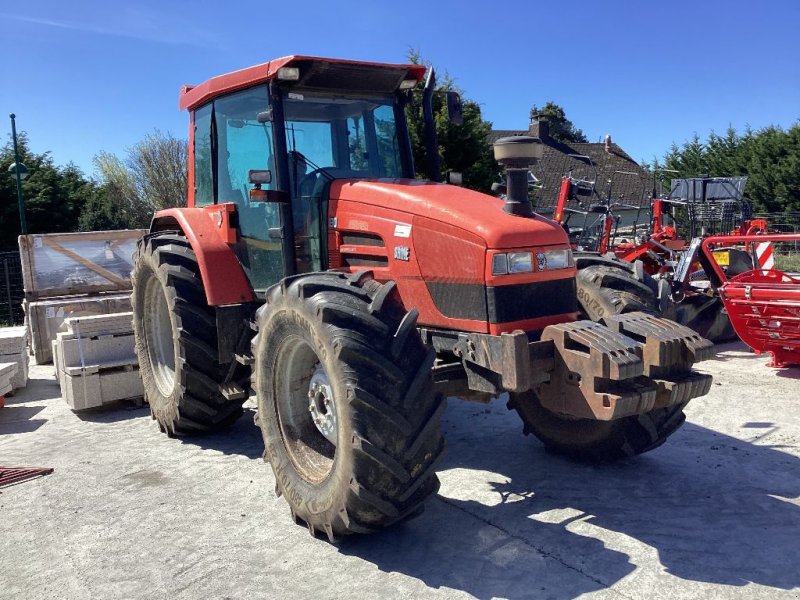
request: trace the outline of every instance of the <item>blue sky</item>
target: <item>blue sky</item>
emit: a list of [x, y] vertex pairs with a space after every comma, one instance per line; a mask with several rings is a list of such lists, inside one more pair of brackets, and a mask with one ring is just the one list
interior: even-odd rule
[[526, 128], [530, 106], [552, 100], [564, 106], [568, 115], [593, 141], [608, 133], [637, 160], [661, 156], [672, 142], [733, 127], [792, 126], [800, 117], [800, 3], [795, 0], [659, 2], [606, 1], [469, 3], [449, 1], [407, 2], [305, 0], [298, 2], [114, 2], [33, 0], [0, 4], [0, 49], [4, 64], [0, 95], [0, 135], [5, 143], [11, 128], [7, 115], [15, 111], [19, 129], [27, 131], [34, 151], [51, 150], [57, 165], [72, 161], [91, 174], [93, 156], [102, 150], [120, 154], [154, 128], [186, 137], [187, 117], [177, 107], [179, 86], [291, 53], [402, 63], [409, 48], [419, 49], [423, 57], [451, 75], [469, 98], [481, 103], [484, 116], [499, 129]]

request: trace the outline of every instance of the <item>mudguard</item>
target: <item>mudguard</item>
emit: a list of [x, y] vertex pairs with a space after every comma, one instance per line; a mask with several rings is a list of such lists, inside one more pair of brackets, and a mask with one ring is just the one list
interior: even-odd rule
[[210, 306], [219, 306], [239, 304], [256, 300], [255, 295], [248, 279], [231, 246], [237, 241], [237, 229], [231, 226], [231, 216], [235, 211], [235, 204], [227, 203], [198, 208], [173, 208], [160, 211], [155, 214], [150, 229], [151, 234], [160, 231], [179, 229], [186, 237], [197, 257], [207, 301]]

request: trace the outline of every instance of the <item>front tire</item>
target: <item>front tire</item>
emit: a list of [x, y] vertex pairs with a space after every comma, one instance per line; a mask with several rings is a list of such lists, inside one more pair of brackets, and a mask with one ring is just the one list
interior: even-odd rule
[[232, 368], [235, 382], [247, 379], [247, 374], [241, 365], [232, 364], [231, 357], [219, 357], [217, 349], [217, 334], [214, 308], [208, 306], [196, 256], [184, 236], [173, 233], [158, 233], [141, 240], [134, 262], [132, 302], [135, 343], [145, 395], [153, 417], [168, 435], [184, 435], [201, 433], [227, 427], [241, 415], [244, 398], [229, 400], [222, 394], [220, 386]]
[[524, 434], [533, 434], [543, 443], [548, 451], [584, 462], [595, 463], [610, 462], [631, 457], [657, 448], [685, 422], [683, 410], [686, 404], [657, 409], [644, 413], [610, 421], [570, 418], [559, 415], [543, 407], [535, 393], [530, 391], [518, 394], [510, 394], [508, 408], [517, 411], [523, 422]]
[[[548, 451], [584, 462], [610, 462], [644, 453], [659, 446], [685, 422], [683, 410], [685, 404], [609, 421], [600, 421], [592, 419], [577, 419], [556, 414], [543, 406], [534, 392], [510, 394], [508, 408], [516, 410], [523, 422], [523, 433], [534, 435], [543, 442]], [[578, 256], [577, 261], [577, 290], [579, 307], [583, 317], [603, 324], [605, 317], [637, 311], [659, 314], [655, 280], [645, 273], [635, 274], [633, 266], [618, 259], [595, 256]]]
[[266, 448], [265, 458], [271, 463], [276, 481], [276, 492], [285, 498], [296, 521], [304, 521], [313, 535], [324, 530], [331, 542], [337, 536], [378, 530], [421, 512], [424, 500], [438, 490], [439, 484], [434, 468], [444, 446], [439, 424], [445, 400], [434, 391], [431, 369], [435, 353], [424, 346], [416, 330], [416, 310], [407, 314], [393, 293], [394, 283], [380, 285], [367, 274], [316, 273], [293, 278], [269, 290], [267, 304], [258, 311], [258, 333], [253, 343], [258, 417]]

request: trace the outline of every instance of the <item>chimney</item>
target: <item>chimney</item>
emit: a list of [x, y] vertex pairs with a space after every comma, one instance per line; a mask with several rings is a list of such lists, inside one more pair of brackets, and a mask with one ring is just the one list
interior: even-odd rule
[[550, 140], [549, 131], [549, 122], [544, 118], [537, 115], [532, 115], [529, 127], [529, 135], [533, 137], [538, 137], [545, 145]]
[[610, 134], [606, 134], [605, 139], [605, 150], [608, 154], [612, 153], [612, 141], [611, 136]]

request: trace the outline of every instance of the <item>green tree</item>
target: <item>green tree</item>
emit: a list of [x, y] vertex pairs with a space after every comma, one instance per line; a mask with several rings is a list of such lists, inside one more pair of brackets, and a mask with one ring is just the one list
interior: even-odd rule
[[530, 111], [530, 119], [536, 118], [548, 121], [549, 125], [549, 134], [551, 138], [558, 142], [567, 143], [585, 143], [589, 141], [586, 137], [583, 131], [575, 126], [572, 121], [567, 118], [564, 108], [552, 101], [548, 101], [542, 108], [538, 108], [535, 104]]
[[[490, 192], [492, 183], [498, 180], [500, 170], [493, 156], [492, 148], [486, 141], [491, 130], [491, 123], [483, 119], [479, 104], [465, 97], [447, 72], [437, 73], [437, 92], [456, 91], [462, 95], [462, 106], [463, 124], [457, 125], [449, 122], [444, 93], [435, 93], [433, 99], [434, 120], [437, 134], [442, 174], [453, 171], [462, 173], [464, 187], [487, 193]], [[419, 84], [413, 91], [406, 111], [416, 173], [419, 178], [427, 178], [427, 154], [424, 142], [422, 111], [422, 96], [423, 84]], [[414, 64], [426, 64], [417, 51], [410, 50], [407, 58]]]
[[753, 203], [755, 210], [769, 212], [800, 211], [800, 122], [786, 130], [773, 125], [755, 132], [748, 128], [742, 135], [730, 126], [723, 137], [712, 131], [704, 143], [697, 134], [680, 146], [674, 143], [661, 160], [655, 160], [649, 165], [650, 169], [662, 166], [678, 171], [671, 177], [686, 178], [706, 174], [712, 176], [748, 176], [748, 182], [744, 193]]
[[[49, 152], [38, 154], [30, 150], [28, 138], [24, 132], [19, 132], [18, 139], [20, 159], [26, 166], [29, 174], [22, 184], [28, 233], [68, 232], [77, 230], [80, 215], [84, 207], [97, 192], [97, 185], [86, 178], [77, 166], [70, 164], [62, 168], [55, 165]], [[0, 229], [0, 250], [12, 250], [18, 247], [17, 236], [21, 233], [15, 180], [7, 174], [8, 166], [14, 162], [13, 144], [10, 138], [0, 151], [0, 221], [3, 225]]]

